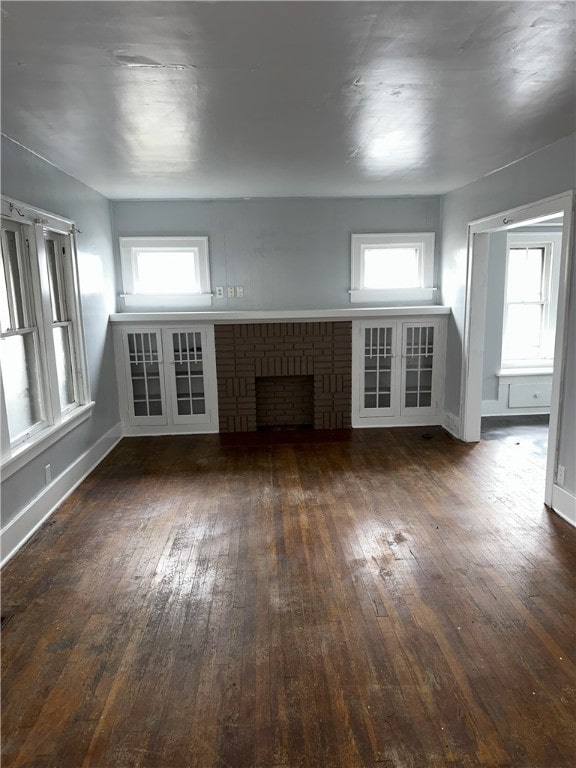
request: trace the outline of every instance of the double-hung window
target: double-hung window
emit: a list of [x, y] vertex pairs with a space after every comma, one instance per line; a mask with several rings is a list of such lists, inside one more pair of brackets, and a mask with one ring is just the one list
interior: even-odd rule
[[352, 302], [373, 303], [408, 301], [431, 301], [434, 297], [434, 258], [435, 238], [434, 233], [382, 233], [378, 234], [352, 234], [351, 253], [351, 289], [350, 294]]
[[0, 365], [1, 369], [0, 408], [3, 467], [34, 446], [43, 446], [45, 439], [75, 424], [90, 409], [87, 370], [80, 311], [74, 228], [73, 222], [4, 198], [2, 202], [0, 291]]
[[74, 302], [74, 293], [68, 289], [70, 276], [66, 272], [71, 262], [68, 238], [53, 232], [46, 232], [44, 238], [49, 279], [52, 337], [54, 348], [54, 357], [60, 409], [63, 413], [77, 406], [79, 397], [76, 372], [77, 368], [74, 363], [76, 357], [74, 325], [73, 319], [74, 311], [69, 305]]
[[40, 353], [40, 336], [32, 285], [29, 254], [30, 244], [24, 233], [22, 226], [9, 221], [2, 221], [1, 240], [2, 266], [2, 278], [0, 282], [0, 358], [6, 423], [10, 444], [17, 444], [41, 428], [45, 420], [43, 382]]
[[125, 237], [120, 239], [121, 262], [124, 291], [123, 298], [126, 307], [157, 308], [180, 308], [210, 306], [212, 301], [208, 256], [208, 237]]
[[553, 243], [542, 238], [518, 235], [509, 235], [508, 240], [503, 342], [502, 347], [502, 367], [552, 365], [554, 350], [555, 313], [555, 295], [553, 275]]

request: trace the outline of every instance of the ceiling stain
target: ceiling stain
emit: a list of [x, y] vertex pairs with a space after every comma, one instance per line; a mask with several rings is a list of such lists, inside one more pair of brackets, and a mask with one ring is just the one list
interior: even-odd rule
[[198, 69], [194, 65], [186, 64], [164, 64], [147, 57], [146, 56], [115, 54], [114, 58], [117, 64], [124, 67], [131, 68], [160, 69], [164, 69], [178, 71], [182, 71], [190, 69]]

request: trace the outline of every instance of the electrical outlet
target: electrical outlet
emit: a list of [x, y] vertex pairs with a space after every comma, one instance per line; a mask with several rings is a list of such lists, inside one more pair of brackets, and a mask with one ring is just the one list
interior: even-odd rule
[[242, 286], [237, 286], [236, 289], [236, 298], [243, 298], [244, 296], [244, 287]]
[[224, 290], [223, 286], [219, 286], [215, 288], [215, 297], [219, 299], [223, 299], [224, 297]]
[[234, 286], [228, 286], [227, 290], [227, 294], [228, 298], [234, 298], [235, 294], [235, 290]]
[[559, 485], [563, 486], [565, 481], [565, 466], [561, 465], [558, 465], [557, 474], [557, 481]]
[[45, 464], [45, 481], [48, 485], [51, 481], [51, 464], [47, 464], [46, 466]]

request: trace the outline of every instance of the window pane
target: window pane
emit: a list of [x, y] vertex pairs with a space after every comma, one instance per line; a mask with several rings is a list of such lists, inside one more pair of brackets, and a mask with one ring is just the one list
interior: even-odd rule
[[508, 259], [507, 294], [507, 302], [538, 301], [542, 300], [542, 283], [545, 248], [510, 248]]
[[520, 359], [538, 356], [541, 343], [543, 306], [539, 304], [513, 304], [508, 306], [505, 337], [504, 338], [503, 351], [505, 359]]
[[136, 256], [135, 293], [167, 294], [192, 293], [201, 292], [196, 279], [195, 259], [197, 258], [197, 249], [188, 249], [184, 250], [150, 251], [139, 251]]
[[65, 315], [63, 309], [63, 294], [61, 282], [61, 274], [59, 269], [57, 244], [54, 240], [45, 238], [48, 266], [52, 313], [53, 322], [63, 321], [68, 319]]
[[[0, 300], [2, 304], [2, 326], [4, 330], [9, 328], [13, 330], [26, 327], [22, 289], [22, 279], [18, 259], [18, 250], [15, 232], [5, 229], [2, 233], [2, 254], [4, 278], [4, 284]], [[9, 300], [11, 300], [12, 308], [10, 312]]]
[[9, 433], [12, 440], [42, 419], [38, 379], [38, 368], [33, 335], [31, 332], [26, 334], [7, 337], [0, 341], [0, 353]]
[[10, 313], [8, 299], [8, 294], [6, 274], [6, 266], [3, 257], [3, 268], [0, 277], [0, 330], [3, 331], [9, 330], [11, 326]]
[[419, 260], [419, 247], [367, 247], [363, 249], [364, 265], [364, 278], [363, 287], [369, 289], [388, 289], [420, 287]]
[[64, 325], [53, 328], [55, 352], [58, 382], [60, 406], [62, 410], [75, 402], [74, 386], [69, 338], [69, 328]]

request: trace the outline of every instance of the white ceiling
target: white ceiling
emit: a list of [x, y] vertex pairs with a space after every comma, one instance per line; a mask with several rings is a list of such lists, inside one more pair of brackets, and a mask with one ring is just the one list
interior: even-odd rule
[[443, 193], [481, 177], [571, 133], [575, 127], [575, 2], [2, 2], [2, 132], [112, 199], [283, 196], [367, 196]]

